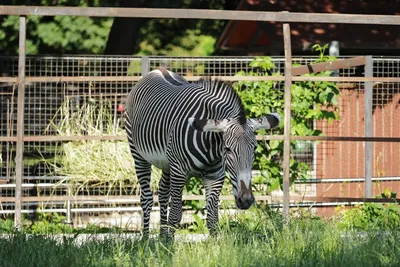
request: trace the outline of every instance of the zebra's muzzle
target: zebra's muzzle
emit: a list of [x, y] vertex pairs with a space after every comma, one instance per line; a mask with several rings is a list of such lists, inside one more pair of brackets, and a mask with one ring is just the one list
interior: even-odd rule
[[240, 209], [247, 209], [253, 204], [255, 199], [252, 192], [251, 188], [251, 184], [249, 184], [249, 188], [247, 188], [243, 180], [241, 180], [240, 183], [240, 190], [238, 196], [236, 200], [237, 207]]

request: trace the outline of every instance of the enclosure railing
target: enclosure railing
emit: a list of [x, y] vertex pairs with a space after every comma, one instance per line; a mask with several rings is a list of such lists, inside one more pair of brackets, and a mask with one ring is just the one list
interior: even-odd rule
[[[23, 155], [24, 141], [40, 139], [35, 137], [24, 136], [24, 107], [25, 83], [29, 82], [52, 81], [93, 80], [97, 79], [112, 80], [130, 80], [135, 79], [139, 77], [84, 77], [80, 78], [72, 77], [25, 77], [26, 16], [38, 15], [43, 16], [53, 16], [57, 15], [72, 16], [117, 17], [175, 18], [184, 19], [207, 19], [230, 20], [267, 21], [284, 22], [283, 29], [285, 60], [285, 77], [262, 77], [252, 78], [267, 81], [285, 81], [284, 136], [277, 136], [263, 137], [263, 139], [277, 139], [284, 140], [284, 153], [283, 167], [284, 171], [283, 188], [284, 195], [283, 200], [283, 212], [288, 218], [289, 210], [289, 174], [290, 140], [326, 140], [359, 141], [366, 142], [365, 157], [366, 162], [371, 158], [371, 141], [394, 142], [399, 142], [400, 138], [373, 138], [370, 130], [371, 112], [365, 114], [365, 137], [332, 137], [290, 136], [291, 85], [292, 81], [308, 81], [365, 82], [367, 105], [372, 105], [372, 82], [399, 82], [400, 78], [382, 78], [372, 77], [371, 60], [368, 56], [364, 58], [366, 66], [365, 77], [294, 77], [296, 69], [292, 67], [292, 61], [289, 22], [322, 23], [375, 24], [394, 25], [400, 25], [400, 16], [388, 15], [323, 14], [317, 13], [299, 13], [279, 12], [204, 10], [182, 9], [159, 9], [125, 8], [56, 7], [36, 6], [0, 6], [0, 15], [20, 15], [18, 78], [10, 77], [1, 77], [0, 82], [9, 82], [18, 84], [18, 98], [17, 133], [16, 137], [1, 137], [0, 141], [6, 141], [17, 142], [16, 168], [15, 215], [15, 223], [17, 227], [21, 227], [21, 209], [22, 197], [21, 193], [23, 173]], [[366, 163], [365, 176], [365, 198], [371, 198], [371, 177], [372, 173], [370, 167]], [[249, 77], [236, 77], [232, 79], [249, 80]], [[73, 140], [74, 138], [65, 138], [65, 140]], [[228, 80], [233, 78], [222, 77]], [[99, 137], [104, 138], [116, 138], [114, 137]], [[44, 137], [47, 141], [50, 137]]]

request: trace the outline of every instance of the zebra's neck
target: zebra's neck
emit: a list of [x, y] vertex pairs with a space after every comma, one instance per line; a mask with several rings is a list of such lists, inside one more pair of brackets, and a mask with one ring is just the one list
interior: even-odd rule
[[210, 119], [215, 119], [234, 118], [239, 120], [240, 124], [245, 124], [246, 122], [244, 107], [240, 98], [236, 91], [232, 87], [232, 86], [220, 80], [212, 80], [208, 78], [199, 80], [197, 84], [200, 84], [206, 93], [204, 96], [204, 105], [206, 109], [207, 117]]

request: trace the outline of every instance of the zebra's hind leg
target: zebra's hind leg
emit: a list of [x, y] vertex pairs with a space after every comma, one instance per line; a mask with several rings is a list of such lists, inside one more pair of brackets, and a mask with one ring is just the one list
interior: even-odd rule
[[150, 184], [151, 174], [151, 164], [144, 160], [139, 159], [135, 157], [135, 166], [136, 174], [138, 178], [141, 190], [140, 195], [141, 206], [143, 211], [143, 230], [142, 228], [143, 239], [148, 239], [149, 235], [150, 215], [152, 209], [153, 203], [153, 194], [151, 190]]
[[205, 187], [206, 193], [206, 206], [207, 214], [206, 223], [209, 230], [210, 235], [216, 235], [218, 231], [219, 213], [218, 215], [219, 198], [223, 185], [225, 178], [225, 172], [221, 171], [216, 177], [212, 177], [206, 176], [203, 179], [203, 183]]
[[168, 225], [167, 227], [168, 220], [167, 213], [169, 200], [170, 198], [170, 173], [168, 172], [163, 172], [159, 184], [159, 193], [160, 215], [160, 238], [166, 238], [168, 233]]

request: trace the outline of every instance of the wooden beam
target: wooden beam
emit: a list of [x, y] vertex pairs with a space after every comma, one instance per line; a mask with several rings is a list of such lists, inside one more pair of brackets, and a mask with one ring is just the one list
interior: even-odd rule
[[20, 16], [19, 21], [19, 49], [18, 72], [18, 88], [17, 111], [17, 137], [16, 144], [16, 164], [15, 168], [16, 172], [15, 177], [16, 184], [15, 191], [15, 209], [14, 226], [17, 230], [22, 228], [22, 219], [21, 217], [22, 203], [21, 199], [22, 195], [22, 184], [24, 164], [23, 158], [24, 150], [24, 118], [25, 96], [25, 78], [26, 40], [26, 16]]
[[73, 7], [51, 6], [8, 6], [2, 5], [0, 8], [0, 15], [22, 15], [27, 16], [31, 15], [46, 16], [74, 16], [97, 17], [126, 17], [149, 18], [165, 18], [188, 19], [205, 19], [222, 20], [245, 21], [269, 21], [289, 23], [290, 22], [317, 23], [359, 24], [399, 25], [400, 25], [400, 16], [396, 15], [379, 15], [343, 14], [321, 13], [312, 13], [294, 12], [296, 13], [282, 12], [250, 11], [234, 10], [215, 10], [193, 9], [178, 9], [156, 8], [121, 8], [99, 7]]
[[365, 64], [366, 60], [365, 56], [359, 56], [361, 57], [357, 57], [346, 59], [344, 59], [327, 62], [311, 64], [293, 67], [292, 71], [292, 75], [295, 76], [312, 73], [323, 72], [323, 71], [340, 69], [366, 65]]
[[[63, 82], [135, 82], [140, 80], [141, 76], [76, 76], [62, 77], [26, 77], [25, 79], [26, 83], [50, 82], [58, 83]], [[292, 77], [292, 81], [298, 82], [299, 81], [314, 81], [337, 82], [373, 82], [378, 83], [400, 82], [400, 77], [327, 77], [323, 76], [313, 77], [296, 76]], [[212, 79], [217, 79], [231, 82], [240, 81], [285, 81], [285, 76], [241, 76], [208, 76]], [[197, 81], [205, 76], [184, 76], [182, 77], [189, 81]], [[8, 81], [8, 80], [16, 78], [8, 77], [0, 77], [0, 82]], [[345, 86], [345, 83], [340, 85]]]
[[[23, 138], [24, 142], [38, 142], [77, 141], [125, 141], [127, 140], [126, 136], [122, 135], [115, 135], [93, 136], [64, 136], [46, 135], [41, 136], [24, 136]], [[367, 137], [345, 136], [290, 136], [291, 140], [318, 141], [332, 141], [355, 142], [400, 142], [400, 137]], [[257, 140], [284, 140], [284, 135], [256, 135]], [[17, 142], [17, 137], [5, 137], [0, 137], [0, 142]]]
[[45, 135], [41, 136], [25, 136], [24, 139], [25, 142], [46, 142], [67, 141], [123, 141], [127, 140], [127, 137], [123, 135], [115, 135], [93, 136], [58, 136], [48, 135]]
[[[372, 82], [365, 82], [364, 91], [364, 137], [372, 137], [373, 131], [373, 86]], [[372, 198], [372, 186], [373, 164], [373, 147], [371, 141], [366, 141], [364, 144], [364, 174], [365, 178], [364, 191], [364, 196], [368, 198]], [[373, 61], [371, 56], [368, 56], [366, 59], [365, 71], [364, 72], [365, 77], [373, 77]]]
[[371, 137], [341, 136], [292, 136], [291, 139], [294, 140], [299, 140], [320, 141], [336, 141], [355, 142], [400, 142], [400, 137]]
[[287, 221], [289, 220], [289, 215], [290, 183], [290, 157], [291, 127], [291, 96], [292, 74], [292, 60], [291, 47], [290, 28], [289, 24], [284, 24], [283, 27], [284, 49], [285, 59], [285, 75], [284, 98], [284, 141], [283, 164], [283, 192], [284, 196], [283, 201], [283, 214]]
[[[123, 203], [140, 203], [140, 195], [115, 196], [95, 195], [87, 196], [83, 195], [73, 196], [64, 195], [66, 196], [46, 196], [24, 197], [22, 198], [22, 202], [60, 202], [69, 201], [77, 203], [90, 202], [96, 202], [100, 204]], [[367, 202], [384, 203], [400, 203], [400, 199], [369, 198], [343, 197], [321, 197], [299, 196], [290, 196], [291, 203], [308, 202], [322, 203], [327, 202], [350, 203], [363, 203]], [[281, 196], [260, 195], [255, 196], [256, 201], [267, 201], [271, 203], [282, 203], [285, 197]], [[205, 200], [205, 195], [183, 195], [183, 201]], [[221, 201], [234, 201], [234, 197], [231, 195], [224, 195], [219, 197]], [[15, 202], [15, 197], [0, 197], [0, 202]], [[158, 195], [153, 195], [154, 202], [158, 202]]]

